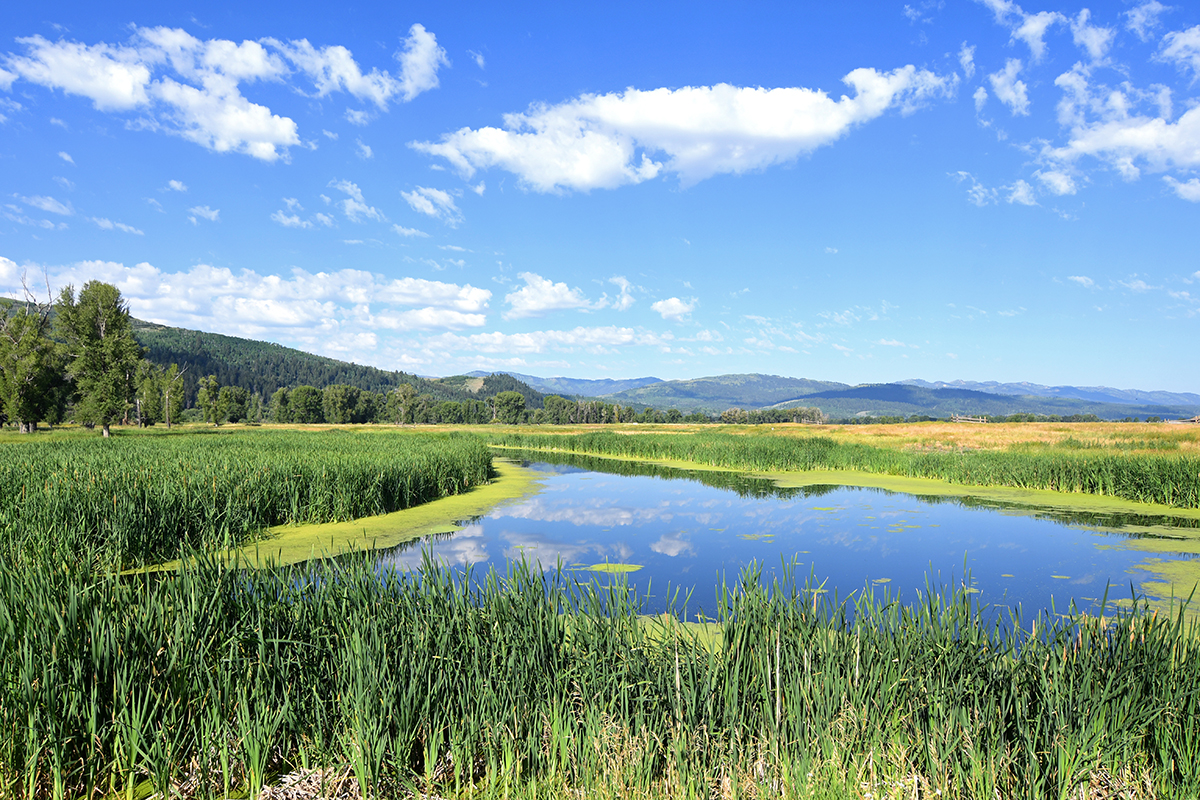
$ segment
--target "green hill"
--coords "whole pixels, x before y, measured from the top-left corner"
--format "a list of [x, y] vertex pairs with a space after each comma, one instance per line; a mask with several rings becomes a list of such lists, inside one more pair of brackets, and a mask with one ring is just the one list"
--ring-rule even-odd
[[413, 385], [419, 394], [427, 394], [439, 401], [459, 401], [486, 398], [505, 390], [517, 391], [526, 397], [527, 407], [542, 408], [542, 394], [506, 374], [496, 374], [474, 379], [427, 379], [399, 371], [389, 371], [321, 356], [271, 343], [161, 325], [134, 319], [134, 334], [146, 351], [146, 360], [165, 366], [175, 362], [184, 372], [185, 402], [194, 405], [199, 378], [214, 374], [222, 385], [239, 386], [267, 398], [278, 388], [305, 384], [323, 388], [328, 385], [345, 384], [375, 392], [384, 392], [404, 384]]

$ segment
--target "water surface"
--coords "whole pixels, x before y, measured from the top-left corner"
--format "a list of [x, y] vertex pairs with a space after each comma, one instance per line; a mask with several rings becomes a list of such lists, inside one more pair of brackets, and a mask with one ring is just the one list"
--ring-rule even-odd
[[749, 564], [758, 564], [768, 581], [781, 574], [784, 565], [841, 597], [883, 586], [910, 602], [928, 588], [968, 586], [986, 603], [1022, 606], [1027, 613], [1045, 608], [1093, 607], [1108, 589], [1109, 602], [1128, 598], [1147, 574], [1138, 568], [1146, 554], [1107, 546], [1124, 538], [1106, 530], [1131, 520], [1010, 508], [969, 498], [925, 497], [870, 488], [831, 486], [785, 488], [734, 473], [676, 470], [608, 459], [559, 457], [525, 464], [545, 474], [542, 491], [501, 506], [481, 518], [465, 521], [463, 529], [378, 553], [382, 566], [418, 567], [425, 551], [449, 564], [504, 571], [507, 561], [524, 559], [551, 570], [560, 564], [586, 581], [628, 581], [649, 596], [647, 611], [664, 610], [669, 591], [692, 592], [691, 613], [714, 607], [714, 588], [723, 581], [734, 583]]

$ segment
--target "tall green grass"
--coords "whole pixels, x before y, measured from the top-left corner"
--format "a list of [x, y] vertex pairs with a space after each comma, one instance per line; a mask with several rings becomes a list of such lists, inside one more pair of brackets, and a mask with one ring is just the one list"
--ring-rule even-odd
[[1127, 782], [1128, 796], [1193, 797], [1200, 791], [1200, 647], [1182, 620], [1124, 613], [1114, 618], [1041, 616], [1036, 622], [999, 618], [963, 592], [930, 590], [905, 606], [886, 594], [860, 597], [851, 615], [834, 599], [788, 580], [767, 589], [752, 570], [706, 605], [720, 637], [662, 618], [641, 618], [639, 598], [622, 588], [599, 589], [517, 564], [508, 574], [460, 578], [429, 562], [419, 574], [381, 574], [364, 558], [306, 567], [245, 571], [203, 558], [176, 573], [120, 577], [49, 564], [22, 569], [0, 563], [0, 795], [13, 798], [132, 797], [152, 788], [173, 796], [213, 798], [258, 791], [291, 770], [327, 768], [325, 778], [346, 775], [364, 796], [396, 797], [415, 790], [445, 796], [723, 796], [1064, 797], [1091, 782]]
[[8, 446], [0, 455], [0, 553], [27, 561], [86, 562], [94, 566], [134, 566], [174, 559], [187, 547], [208, 550], [244, 544], [264, 527], [280, 524], [347, 520], [397, 510], [465, 490], [488, 480], [492, 456], [476, 437], [456, 435], [329, 432], [243, 431], [231, 434], [199, 434], [60, 440]]
[[629, 458], [678, 460], [725, 468], [749, 470], [852, 470], [910, 477], [935, 478], [958, 484], [1004, 486], [1103, 495], [1186, 508], [1200, 507], [1200, 459], [1193, 456], [1129, 454], [1071, 450], [1039, 452], [1027, 449], [1009, 451], [911, 452], [836, 441], [827, 437], [776, 437], [714, 433], [620, 435], [609, 431], [569, 436], [547, 434], [489, 433], [490, 443], [526, 449], [546, 449]]

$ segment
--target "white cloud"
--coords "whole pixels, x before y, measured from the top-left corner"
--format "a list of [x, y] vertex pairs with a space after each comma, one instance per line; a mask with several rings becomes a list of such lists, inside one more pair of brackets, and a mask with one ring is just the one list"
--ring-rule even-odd
[[[156, 322], [249, 337], [288, 341], [311, 351], [379, 363], [376, 331], [451, 330], [481, 327], [486, 321], [486, 311], [492, 292], [477, 287], [413, 278], [392, 279], [361, 270], [310, 273], [296, 268], [289, 274], [262, 274], [249, 270], [239, 272], [202, 264], [180, 272], [165, 272], [145, 262], [130, 267], [117, 262], [87, 261], [47, 269], [53, 288], [99, 279], [117, 286], [136, 317]], [[20, 274], [15, 265], [0, 258], [0, 291], [20, 291]]]
[[65, 204], [51, 197], [45, 196], [34, 196], [32, 197], [21, 197], [22, 202], [30, 206], [46, 212], [66, 216], [74, 215], [74, 211], [69, 204]]
[[1053, 193], [1059, 196], [1076, 194], [1077, 189], [1075, 181], [1069, 174], [1054, 170], [1040, 170], [1034, 174], [1042, 184]]
[[448, 160], [464, 177], [471, 178], [476, 170], [498, 167], [517, 174], [525, 187], [542, 192], [607, 188], [646, 181], [667, 172], [676, 174], [686, 186], [717, 174], [739, 174], [790, 161], [838, 139], [853, 127], [876, 118], [894, 107], [909, 113], [928, 100], [954, 93], [957, 80], [907, 66], [884, 74], [873, 69], [854, 69], [844, 79], [856, 94], [835, 100], [822, 91], [803, 88], [768, 89], [720, 85], [643, 91], [635, 89], [601, 95], [586, 94], [557, 105], [534, 105], [526, 112], [505, 115], [503, 127], [465, 128], [443, 136], [440, 142], [412, 142], [412, 148]]
[[975, 73], [974, 55], [976, 47], [968, 44], [964, 41], [959, 52], [959, 61], [968, 80], [973, 77]]
[[1156, 55], [1156, 59], [1174, 63], [1181, 69], [1190, 70], [1195, 76], [1200, 76], [1200, 24], [1184, 31], [1169, 32], [1163, 38], [1161, 47]]
[[357, 139], [356, 151], [359, 157], [365, 160], [373, 158], [373, 152], [372, 148], [361, 141], [361, 139]]
[[181, 181], [172, 179], [168, 181], [167, 188], [169, 190], [179, 192], [188, 192], [188, 187]]
[[623, 276], [615, 276], [609, 279], [609, 282], [619, 287], [620, 292], [617, 298], [612, 305], [615, 310], [620, 311], [628, 310], [635, 302], [631, 292], [632, 283]]
[[694, 298], [687, 301], [681, 299], [677, 297], [672, 297], [664, 300], [660, 300], [651, 304], [651, 309], [659, 314], [665, 319], [671, 319], [678, 320], [686, 316], [692, 312], [696, 306], [696, 302]]
[[415, 237], [428, 238], [428, 234], [417, 229], [404, 227], [398, 224], [393, 224], [393, 230], [399, 235], [408, 238]]
[[75, 184], [67, 178], [60, 176], [56, 176], [52, 179], [65, 189], [71, 191], [75, 189]]
[[475, 193], [480, 196], [483, 196], [486, 186], [484, 181], [480, 181], [479, 185], [470, 186], [471, 191]]
[[69, 163], [73, 164], [75, 163], [73, 159], [70, 154], [64, 151], [59, 151], [58, 155], [61, 159]]
[[1016, 78], [1022, 69], [1022, 63], [1020, 59], [1011, 58], [1006, 61], [1005, 69], [988, 75], [988, 79], [997, 98], [1011, 108], [1013, 115], [1029, 115], [1029, 103], [1026, 84]]
[[326, 129], [322, 129], [322, 134], [328, 138], [334, 141], [338, 140], [339, 134], [335, 132], [330, 131]]
[[550, 349], [570, 349], [582, 347], [601, 352], [607, 352], [612, 348], [637, 345], [658, 347], [672, 340], [669, 334], [660, 335], [640, 329], [614, 326], [598, 327], [578, 327], [571, 330], [554, 330], [509, 334], [498, 332], [481, 333], [464, 336], [456, 334], [443, 334], [428, 340], [429, 346], [452, 351], [469, 349], [487, 353], [540, 353]]
[[880, 339], [875, 343], [880, 345], [892, 347], [902, 347], [900, 348], [909, 347], [905, 343], [898, 340], [890, 339]]
[[347, 109], [344, 115], [345, 119], [352, 124], [359, 126], [366, 126], [371, 120], [371, 115], [364, 111], [353, 109]]
[[482, 53], [476, 51], [468, 50], [468, 53], [476, 64], [481, 70], [485, 68], [486, 64], [485, 59]]
[[297, 214], [288, 215], [283, 210], [277, 210], [270, 215], [270, 219], [285, 227], [303, 229], [312, 228], [314, 224], [310, 221], [301, 219]]
[[981, 113], [986, 103], [989, 95], [987, 91], [983, 86], [978, 86], [972, 96], [974, 101], [976, 113]]
[[836, 254], [840, 251], [838, 248], [830, 246], [826, 246], [823, 251], [827, 254]]
[[1024, 41], [1031, 51], [1034, 61], [1039, 61], [1044, 57], [1046, 49], [1044, 38], [1047, 31], [1054, 24], [1066, 23], [1067, 19], [1063, 15], [1056, 12], [1040, 12], [1036, 14], [1025, 15], [1022, 21], [1013, 31], [1013, 37]]
[[437, 85], [437, 68], [447, 61], [433, 34], [415, 24], [396, 57], [401, 64], [397, 79], [375, 68], [365, 74], [344, 46], [313, 47], [307, 40], [283, 42], [268, 38], [260, 41], [200, 40], [183, 30], [163, 27], [135, 28], [128, 44], [89, 44], [64, 40], [53, 42], [37, 35], [16, 40], [25, 52], [0, 56], [5, 68], [0, 74], [0, 84], [19, 79], [87, 98], [98, 111], [138, 113], [132, 126], [174, 134], [218, 152], [240, 152], [268, 161], [287, 158], [288, 148], [301, 143], [295, 122], [245, 98], [241, 85], [262, 81], [288, 82], [298, 73], [308, 78], [317, 98], [342, 90], [383, 110], [394, 97], [407, 101]]
[[1136, 35], [1144, 42], [1150, 39], [1153, 30], [1159, 26], [1159, 15], [1170, 9], [1156, 0], [1150, 0], [1124, 13], [1127, 18], [1126, 27]]
[[1105, 162], [1129, 181], [1139, 177], [1143, 168], [1158, 172], [1173, 168], [1194, 168], [1200, 165], [1200, 106], [1194, 106], [1180, 116], [1174, 123], [1160, 117], [1131, 114], [1122, 92], [1111, 92], [1106, 100], [1107, 107], [1103, 118], [1093, 121], [1077, 120], [1071, 131], [1069, 142], [1062, 147], [1045, 149], [1043, 156], [1053, 162], [1069, 164], [1084, 156], [1090, 156]]
[[1091, 11], [1085, 7], [1070, 23], [1074, 43], [1085, 51], [1093, 62], [1102, 60], [1107, 53], [1115, 38], [1116, 33], [1115, 29], [1092, 26], [1089, 22]]
[[197, 218], [203, 218], [216, 223], [219, 219], [219, 209], [212, 209], [207, 205], [202, 206], [196, 206], [189, 209], [189, 219], [193, 224], [197, 224]]
[[457, 226], [463, 219], [462, 215], [450, 194], [442, 190], [418, 186], [413, 192], [400, 192], [402, 196], [414, 210], [441, 220], [452, 227]]
[[377, 221], [386, 222], [386, 218], [380, 210], [367, 204], [361, 190], [355, 183], [345, 180], [333, 180], [328, 185], [348, 195], [348, 197], [341, 201], [340, 205], [346, 217], [353, 222], [361, 222], [365, 219], [372, 219]]
[[510, 309], [504, 315], [505, 320], [539, 316], [551, 311], [574, 309], [589, 309], [593, 307], [578, 288], [572, 288], [562, 282], [555, 283], [534, 273], [524, 272], [517, 275], [526, 285], [506, 295], [505, 299], [510, 305]]
[[971, 181], [967, 193], [969, 202], [981, 208], [995, 201], [997, 194], [997, 189], [986, 187], [969, 172], [959, 171], [951, 176], [958, 182]]
[[1200, 179], [1193, 178], [1186, 182], [1181, 182], [1169, 176], [1164, 176], [1164, 181], [1171, 187], [1179, 198], [1192, 202], [1200, 202]]
[[1030, 206], [1038, 205], [1031, 185], [1023, 180], [1017, 180], [1009, 189], [1010, 191], [1007, 198], [1007, 202], [1011, 204], [1014, 203]]
[[297, 198], [285, 197], [281, 199], [287, 207], [289, 211], [303, 210], [303, 207]]
[[1091, 288], [1095, 285], [1093, 280], [1086, 276], [1068, 276], [1068, 280], [1075, 282], [1086, 288]]
[[335, 222], [332, 216], [318, 212], [313, 217], [316, 222], [325, 226], [326, 227], [335, 227]]
[[439, 83], [437, 75], [438, 68], [443, 65], [450, 66], [444, 49], [437, 45], [436, 37], [420, 24], [414, 24], [410, 29], [410, 35], [404, 42], [404, 49], [395, 55], [401, 64], [401, 73], [399, 87], [405, 101], [410, 101], [421, 93], [437, 87]]
[[119, 230], [128, 233], [138, 235], [144, 235], [143, 231], [134, 227], [118, 222], [112, 221], [106, 218], [98, 218], [94, 217], [90, 219], [100, 228], [106, 230]]
[[1135, 279], [1130, 281], [1119, 281], [1118, 283], [1135, 292], [1140, 293], [1161, 288], [1161, 287], [1149, 285], [1143, 280], [1139, 279]]

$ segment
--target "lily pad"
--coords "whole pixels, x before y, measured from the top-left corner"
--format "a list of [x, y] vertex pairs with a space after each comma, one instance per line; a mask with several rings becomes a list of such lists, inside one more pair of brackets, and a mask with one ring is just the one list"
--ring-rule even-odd
[[590, 571], [612, 573], [617, 574], [634, 572], [643, 568], [643, 565], [628, 564], [620, 563], [606, 563], [589, 565], [586, 569]]

